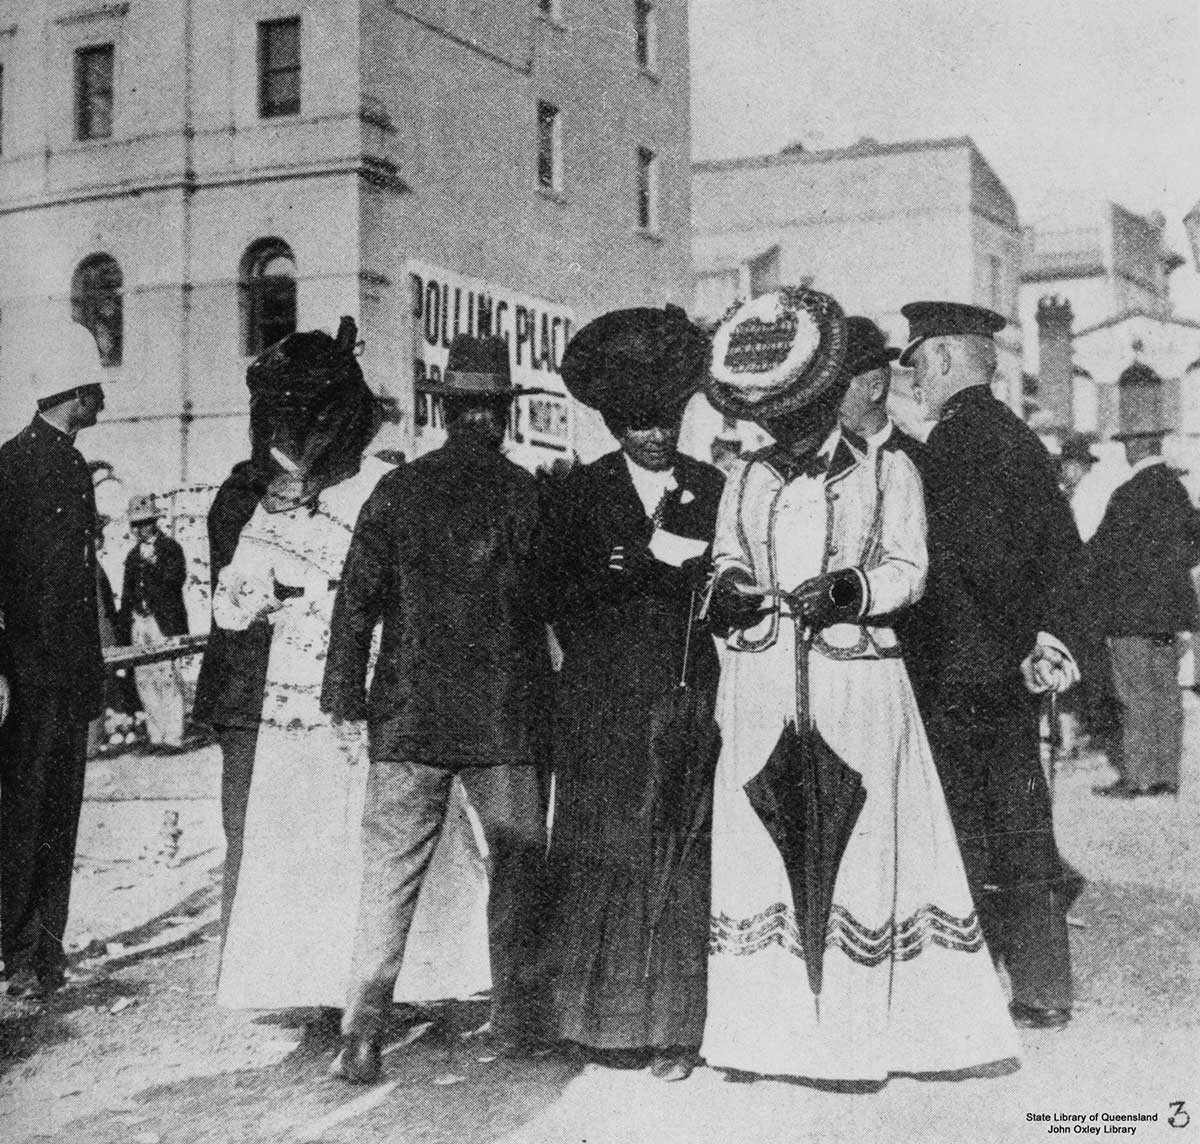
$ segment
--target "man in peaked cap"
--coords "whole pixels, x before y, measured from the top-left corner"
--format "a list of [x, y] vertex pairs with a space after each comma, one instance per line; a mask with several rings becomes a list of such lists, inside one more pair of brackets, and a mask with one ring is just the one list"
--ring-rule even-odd
[[62, 986], [66, 959], [62, 942], [67, 916], [77, 828], [82, 801], [88, 722], [101, 712], [104, 674], [98, 620], [95, 539], [97, 517], [90, 469], [73, 442], [78, 431], [93, 426], [104, 404], [102, 369], [94, 337], [80, 325], [65, 321], [22, 354], [6, 357], [6, 383], [15, 376], [23, 381], [37, 409], [30, 424], [0, 448], [0, 610], [8, 652], [11, 710], [0, 745], [0, 896], [2, 900], [2, 949], [10, 996], [37, 998]]
[[1072, 1000], [1066, 909], [1078, 888], [1066, 873], [1055, 846], [1049, 794], [1039, 755], [1039, 701], [1033, 692], [1065, 690], [1079, 676], [1072, 655], [1054, 634], [1066, 635], [1067, 612], [1057, 593], [1060, 578], [1080, 547], [1074, 523], [1058, 488], [1051, 458], [1033, 432], [990, 392], [997, 365], [993, 335], [1006, 321], [991, 310], [949, 302], [917, 302], [902, 307], [912, 338], [898, 361], [914, 370], [914, 391], [934, 424], [923, 469], [928, 516], [930, 568], [926, 595], [916, 610], [916, 638], [907, 652], [934, 756], [940, 772], [986, 938], [994, 958], [1006, 964], [1012, 982], [1013, 1020], [1026, 1027], [1062, 1027], [1069, 1019]]
[[[535, 721], [550, 669], [534, 566], [541, 518], [535, 479], [501, 455], [508, 408], [517, 391], [511, 383], [508, 345], [501, 339], [458, 335], [451, 346], [444, 380], [435, 390], [443, 398], [448, 438], [444, 446], [384, 476], [365, 504], [356, 525], [334, 608], [321, 704], [339, 722], [367, 722], [370, 764], [363, 824], [363, 887], [354, 950], [354, 967], [335, 1074], [354, 1083], [371, 1083], [381, 1071], [380, 1044], [419, 894], [449, 807], [453, 779], [459, 778], [480, 819], [492, 860], [488, 915], [493, 986], [490, 1031], [498, 1052], [542, 1037], [542, 990], [537, 978], [538, 932], [545, 918], [545, 806], [538, 779]], [[382, 639], [369, 695], [366, 680], [374, 629], [382, 623]]]
[[892, 363], [901, 355], [901, 350], [887, 345], [886, 336], [870, 318], [855, 315], [847, 318], [847, 353], [843, 372], [851, 380], [839, 410], [839, 418], [843, 427], [864, 440], [869, 449], [899, 450], [907, 455], [919, 471], [924, 454], [924, 444], [898, 428], [887, 412], [887, 404], [892, 374]]

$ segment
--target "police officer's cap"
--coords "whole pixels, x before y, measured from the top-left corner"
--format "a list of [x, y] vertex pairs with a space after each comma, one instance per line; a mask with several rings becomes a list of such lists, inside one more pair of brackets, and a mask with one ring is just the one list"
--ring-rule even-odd
[[921, 342], [932, 337], [972, 335], [990, 338], [1006, 325], [1006, 318], [991, 310], [967, 304], [943, 301], [919, 301], [901, 306], [901, 313], [909, 322], [909, 341], [899, 358], [899, 365], [910, 366], [912, 354]]

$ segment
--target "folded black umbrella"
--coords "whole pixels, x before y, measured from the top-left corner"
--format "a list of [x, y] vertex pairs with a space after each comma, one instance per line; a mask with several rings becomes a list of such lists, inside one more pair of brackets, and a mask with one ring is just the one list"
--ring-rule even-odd
[[799, 724], [788, 720], [764, 768], [743, 786], [747, 796], [782, 857], [791, 890], [810, 988], [819, 1000], [822, 985], [824, 947], [837, 875], [848, 842], [867, 798], [860, 774], [846, 764], [817, 730], [809, 711], [807, 668], [808, 646], [798, 629], [797, 682]]

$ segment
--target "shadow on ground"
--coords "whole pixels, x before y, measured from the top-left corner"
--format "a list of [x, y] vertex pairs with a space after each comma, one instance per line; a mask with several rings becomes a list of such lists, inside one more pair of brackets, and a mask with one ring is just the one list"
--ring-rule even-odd
[[434, 1026], [411, 1045], [387, 1054], [381, 1084], [391, 1086], [377, 1106], [313, 1132], [346, 1106], [369, 1097], [376, 1089], [350, 1086], [329, 1076], [328, 1069], [337, 1047], [337, 1031], [326, 1022], [309, 1026], [299, 1046], [278, 1063], [150, 1087], [130, 1096], [127, 1110], [90, 1115], [61, 1128], [54, 1138], [64, 1144], [129, 1144], [132, 1122], [140, 1134], [160, 1132], [174, 1144], [223, 1144], [316, 1139], [331, 1144], [402, 1140], [407, 1144], [486, 1144], [534, 1119], [555, 1102], [583, 1066], [558, 1052], [535, 1057], [489, 1059], [476, 1042], [463, 1036], [487, 1018], [487, 1002], [450, 1002], [426, 1008], [398, 1005], [384, 1045], [399, 1041], [416, 1026], [432, 1020]]

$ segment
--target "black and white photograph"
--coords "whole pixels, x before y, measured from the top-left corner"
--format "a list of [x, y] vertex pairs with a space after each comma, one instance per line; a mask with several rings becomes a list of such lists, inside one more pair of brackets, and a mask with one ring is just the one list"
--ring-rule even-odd
[[1057, 1135], [1186, 1144], [1200, 1127], [1200, 5], [1187, 0], [198, 0], [0, 0], [0, 1137], [12, 1144], [1022, 1144]]

